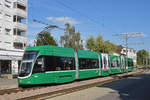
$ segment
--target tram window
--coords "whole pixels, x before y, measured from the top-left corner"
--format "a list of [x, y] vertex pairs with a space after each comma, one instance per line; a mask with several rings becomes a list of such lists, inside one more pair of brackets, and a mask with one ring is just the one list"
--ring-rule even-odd
[[130, 62], [128, 60], [128, 66], [130, 66]]
[[74, 58], [70, 57], [63, 57], [49, 56], [45, 56], [45, 70], [48, 71], [55, 71], [70, 70], [75, 70], [75, 62]]
[[94, 68], [99, 68], [98, 60], [97, 59], [93, 59], [89, 62], [91, 62], [91, 67]]
[[92, 69], [99, 68], [98, 59], [91, 59], [79, 58], [79, 69]]
[[73, 58], [65, 57], [59, 57], [55, 58], [58, 60], [55, 60], [59, 62], [57, 62], [57, 66], [61, 68], [61, 70], [74, 70], [75, 68], [74, 63], [74, 59]]
[[79, 59], [79, 68], [82, 69], [87, 69], [86, 59]]
[[113, 67], [115, 67], [115, 61], [113, 60], [110, 61], [110, 66]]
[[132, 62], [128, 61], [128, 66], [133, 66], [133, 62], [131, 61]]
[[36, 73], [44, 71], [42, 67], [43, 61], [42, 62], [42, 57], [41, 57], [37, 59], [34, 65], [33, 72], [34, 73]]
[[42, 71], [42, 67], [40, 66], [43, 66], [37, 63], [36, 62], [34, 66], [33, 73], [43, 72]]

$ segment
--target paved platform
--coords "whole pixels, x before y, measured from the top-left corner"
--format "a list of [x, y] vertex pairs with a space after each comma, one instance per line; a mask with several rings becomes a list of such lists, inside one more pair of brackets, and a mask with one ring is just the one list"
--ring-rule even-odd
[[4, 89], [17, 88], [18, 87], [17, 78], [13, 79], [10, 79], [0, 78], [0, 90]]

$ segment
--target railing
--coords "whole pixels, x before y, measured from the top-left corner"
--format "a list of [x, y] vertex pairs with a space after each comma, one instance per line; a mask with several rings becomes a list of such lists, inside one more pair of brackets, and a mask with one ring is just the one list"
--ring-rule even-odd
[[17, 15], [21, 16], [26, 18], [27, 16], [27, 11], [17, 8], [15, 8], [15, 11]]
[[27, 25], [19, 22], [14, 22], [14, 27], [17, 28], [21, 29], [22, 30], [27, 30]]
[[17, 0], [17, 2], [26, 6], [27, 4], [27, 0]]
[[13, 37], [13, 41], [15, 42], [26, 43], [27, 39], [27, 37], [15, 35]]

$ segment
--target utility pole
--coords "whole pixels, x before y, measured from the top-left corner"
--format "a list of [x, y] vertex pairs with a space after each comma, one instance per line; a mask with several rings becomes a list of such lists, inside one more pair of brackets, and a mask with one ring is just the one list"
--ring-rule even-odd
[[128, 68], [128, 34], [126, 34], [126, 59], [127, 57], [126, 65]]
[[[130, 37], [135, 37], [140, 36], [141, 37], [146, 36], [144, 34], [139, 32], [134, 32], [136, 33], [127, 33], [117, 34], [114, 36], [118, 36], [125, 37], [126, 43], [126, 59], [127, 57], [126, 65], [128, 69], [128, 41]], [[127, 71], [128, 73], [128, 70]]]

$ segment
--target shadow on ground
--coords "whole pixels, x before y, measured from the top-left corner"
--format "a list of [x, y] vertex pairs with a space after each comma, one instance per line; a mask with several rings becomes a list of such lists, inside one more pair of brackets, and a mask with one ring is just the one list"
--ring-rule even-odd
[[[98, 100], [150, 100], [150, 74], [140, 74], [142, 75], [130, 76], [122, 80], [117, 81], [105, 84], [99, 86], [97, 87], [111, 88], [111, 89], [116, 91], [117, 92], [113, 92], [107, 93], [109, 94], [101, 98], [97, 99]], [[119, 95], [118, 97], [114, 97], [118, 95]]]

